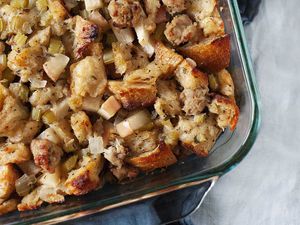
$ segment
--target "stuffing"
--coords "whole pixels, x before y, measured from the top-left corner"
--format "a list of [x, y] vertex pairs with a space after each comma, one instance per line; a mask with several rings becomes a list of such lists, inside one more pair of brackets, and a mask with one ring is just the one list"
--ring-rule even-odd
[[17, 209], [17, 207], [18, 201], [15, 199], [10, 199], [0, 204], [0, 215], [2, 215], [13, 211]]
[[30, 121], [24, 121], [22, 126], [21, 124], [13, 135], [8, 137], [9, 141], [13, 143], [19, 143], [21, 142], [25, 144], [29, 144], [32, 140], [37, 134], [41, 128], [42, 124], [41, 122], [32, 120], [28, 120]]
[[156, 17], [158, 12], [161, 7], [160, 1], [158, 0], [144, 0], [144, 3], [147, 15], [152, 19], [154, 20]]
[[161, 76], [163, 72], [160, 67], [160, 66], [155, 63], [156, 62], [151, 62], [143, 68], [134, 70], [135, 71], [130, 72], [125, 75], [123, 80], [127, 83], [130, 84], [139, 84], [143, 85], [143, 84], [155, 86], [157, 79]]
[[79, 164], [79, 168], [71, 171], [70, 173], [69, 171], [68, 177], [65, 183], [67, 190], [66, 190], [68, 194], [77, 195], [82, 195], [87, 193], [97, 188], [100, 184], [100, 180], [99, 175], [103, 167], [103, 163], [104, 163], [103, 159], [104, 158], [99, 155], [96, 155], [92, 156], [83, 156], [83, 158]]
[[216, 74], [216, 75], [218, 82], [218, 86], [219, 86], [218, 90], [221, 94], [229, 97], [234, 100], [234, 84], [230, 73], [225, 69], [220, 71]]
[[117, 73], [124, 74], [127, 72], [131, 72], [131, 71], [145, 67], [149, 62], [146, 53], [145, 53], [137, 47], [131, 44], [125, 44], [117, 42], [113, 43], [112, 42], [112, 47], [114, 59], [116, 70]]
[[48, 172], [53, 173], [61, 158], [63, 153], [60, 147], [59, 147], [50, 141], [45, 139], [34, 139], [31, 143], [30, 147], [32, 152], [35, 164], [43, 169]]
[[225, 128], [229, 126], [231, 130], [234, 130], [236, 126], [238, 120], [239, 114], [239, 110], [237, 106], [233, 100], [227, 97], [219, 95], [216, 95], [208, 106], [209, 111], [212, 113], [217, 114], [217, 123], [220, 128], [224, 130]]
[[208, 102], [208, 98], [207, 93], [208, 95], [208, 89], [203, 88], [199, 88], [194, 90], [192, 89], [184, 89], [182, 93], [180, 94], [180, 98], [184, 105], [183, 108], [184, 112], [185, 110], [186, 115], [197, 115], [201, 113], [204, 109], [206, 106]]
[[7, 143], [0, 146], [0, 151], [1, 155], [0, 160], [0, 165], [5, 165], [11, 163], [21, 163], [31, 159], [31, 153], [28, 147], [26, 146], [22, 143], [13, 144], [9, 143]]
[[88, 139], [88, 137], [92, 135], [92, 125], [89, 119], [89, 118], [84, 111], [80, 111], [71, 115], [71, 126], [75, 135], [81, 144], [82, 143], [86, 143]]
[[73, 95], [81, 96], [83, 97], [88, 96], [95, 97], [100, 96], [103, 94], [106, 87], [107, 81], [105, 69], [103, 62], [103, 60], [95, 56], [88, 56], [83, 59], [77, 63], [71, 66], [71, 90]]
[[111, 146], [106, 149], [104, 149], [104, 158], [108, 160], [112, 165], [118, 168], [120, 168], [123, 166], [125, 157], [126, 157], [127, 153], [127, 149], [122, 145], [118, 139], [116, 139]]
[[39, 106], [44, 105], [50, 102], [55, 102], [59, 99], [63, 97], [68, 94], [66, 89], [67, 89], [64, 83], [58, 83], [58, 81], [55, 85], [55, 86], [49, 84], [44, 88], [35, 90], [29, 98], [29, 102], [34, 106]]
[[20, 76], [21, 80], [21, 81], [26, 82], [30, 77], [31, 76], [41, 70], [45, 59], [43, 50], [41, 46], [32, 46], [34, 47], [30, 47], [24, 48], [20, 50], [12, 50], [8, 55], [7, 60], [7, 66], [12, 70], [14, 74]]
[[14, 135], [17, 130], [17, 128], [23, 125], [23, 121], [29, 117], [29, 114], [27, 108], [22, 105], [19, 101], [11, 96], [8, 96], [4, 99], [2, 109], [0, 112], [0, 122], [1, 120], [0, 127], [0, 136], [5, 137]]
[[119, 28], [124, 28], [128, 27], [133, 26], [138, 23], [140, 19], [144, 17], [144, 13], [142, 7], [139, 2], [140, 1], [132, 0], [134, 1], [128, 0], [112, 0], [109, 2], [108, 9], [107, 7], [110, 16], [112, 19], [112, 25]]
[[175, 51], [167, 47], [163, 44], [161, 42], [157, 42], [155, 46], [155, 59], [154, 61], [159, 67], [165, 76], [168, 76], [173, 73], [179, 64], [183, 61], [183, 57], [175, 52]]
[[164, 141], [167, 145], [173, 148], [174, 147], [178, 144], [179, 137], [179, 133], [177, 129], [176, 130], [173, 124], [172, 124], [170, 120], [162, 120], [160, 119], [155, 121], [157, 125], [158, 126], [162, 129], [162, 133], [161, 134], [160, 132], [159, 139]]
[[21, 203], [18, 204], [17, 207], [19, 211], [23, 211], [36, 209], [40, 207], [41, 206], [43, 202], [40, 198], [39, 193], [39, 189], [37, 188], [30, 192], [29, 194], [22, 198]]
[[213, 115], [207, 115], [203, 114], [192, 117], [186, 118], [180, 117], [177, 127], [176, 127], [179, 133], [179, 138], [182, 146], [193, 151], [198, 155], [202, 157], [206, 157], [211, 149], [217, 138], [221, 132], [221, 130], [216, 123], [215, 119]]
[[158, 94], [157, 92], [158, 97], [154, 105], [154, 107], [156, 111], [161, 118], [174, 117], [182, 112], [181, 111], [181, 107], [179, 99], [179, 92], [177, 89], [175, 81], [161, 80], [157, 82], [157, 84]]
[[174, 17], [171, 22], [168, 23], [164, 32], [165, 36], [170, 43], [175, 46], [191, 41], [193, 42], [197, 41], [198, 36], [199, 38], [200, 31], [197, 26], [197, 23], [194, 23], [187, 15], [183, 14], [184, 15], [179, 15]]
[[76, 15], [75, 20], [75, 26], [74, 33], [75, 37], [74, 42], [74, 55], [76, 59], [78, 59], [82, 57], [85, 53], [88, 48], [91, 44], [93, 42], [94, 42], [98, 35], [98, 26], [95, 24], [87, 20], [85, 20], [81, 17]]
[[199, 0], [197, 1], [189, 0], [187, 6], [187, 13], [198, 22], [203, 31], [205, 37], [215, 36], [219, 36], [224, 35], [225, 31], [224, 30], [224, 24], [218, 10], [218, 5], [216, 0]]
[[157, 130], [153, 130], [151, 131], [137, 131], [133, 134], [127, 137], [126, 136], [125, 142], [126, 146], [129, 148], [129, 155], [133, 156], [135, 155], [139, 155], [146, 152], [152, 151], [158, 146], [159, 142], [158, 138], [158, 134]]
[[160, 142], [159, 144], [154, 150], [145, 152], [139, 155], [136, 155], [127, 159], [127, 162], [133, 166], [137, 167], [138, 168], [143, 171], [150, 171], [155, 169], [169, 166], [177, 162], [177, 160], [170, 147], [163, 142]]
[[34, 34], [33, 35], [28, 41], [28, 43], [31, 47], [36, 46], [40, 46], [40, 45], [44, 46], [48, 46], [50, 41], [51, 31], [50, 27], [47, 27], [46, 29], [40, 30]]
[[208, 77], [207, 75], [196, 68], [196, 63], [189, 59], [187, 59], [182, 61], [177, 68], [175, 72], [175, 77], [176, 79], [183, 88], [187, 89], [208, 88]]
[[163, 4], [167, 7], [168, 12], [171, 14], [179, 13], [185, 10], [186, 8], [186, 0], [162, 0]]
[[52, 128], [53, 129], [55, 133], [63, 143], [63, 147], [66, 152], [73, 151], [77, 150], [77, 146], [76, 146], [78, 143], [76, 138], [72, 131], [71, 125], [69, 120], [60, 120], [60, 121], [50, 124], [50, 128]]
[[8, 165], [4, 165], [0, 166], [0, 199], [7, 199], [15, 189], [15, 181], [19, 178], [19, 174], [17, 170], [14, 168], [12, 164], [6, 164]]
[[157, 91], [155, 86], [146, 84], [131, 84], [126, 82], [118, 81], [109, 81], [108, 84], [108, 88], [122, 104], [124, 108], [130, 110], [137, 109], [142, 107], [146, 107], [150, 106], [154, 104], [156, 99], [156, 93]]
[[230, 35], [225, 35], [220, 37], [214, 37], [205, 39], [199, 43], [183, 47], [179, 51], [187, 57], [189, 57], [195, 61], [200, 69], [202, 69], [207, 72], [211, 72], [212, 73], [217, 72], [229, 66], [230, 60]]
[[113, 167], [110, 169], [113, 175], [120, 181], [128, 179], [132, 179], [136, 177], [139, 173], [139, 170], [136, 168], [126, 165], [127, 166], [119, 167]]

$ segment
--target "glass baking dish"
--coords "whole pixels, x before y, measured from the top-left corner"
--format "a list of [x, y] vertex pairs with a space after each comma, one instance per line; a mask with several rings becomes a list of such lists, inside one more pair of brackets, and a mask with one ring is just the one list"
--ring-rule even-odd
[[233, 76], [236, 88], [237, 101], [240, 108], [240, 118], [236, 130], [233, 132], [226, 130], [217, 141], [210, 155], [206, 158], [202, 158], [192, 155], [163, 171], [159, 171], [146, 175], [141, 175], [136, 179], [123, 185], [107, 185], [103, 188], [81, 197], [67, 197], [65, 203], [57, 205], [48, 205], [34, 211], [18, 212], [14, 212], [0, 217], [0, 224], [28, 224], [37, 223], [50, 224], [65, 221], [76, 218], [125, 205], [142, 200], [161, 195], [166, 193], [201, 184], [210, 181], [206, 189], [210, 188], [218, 178], [236, 166], [248, 153], [256, 138], [260, 122], [259, 106], [260, 104], [254, 75], [245, 39], [244, 32], [236, 0], [220, 0], [221, 13], [224, 21], [227, 32], [231, 35], [231, 65], [229, 69]]

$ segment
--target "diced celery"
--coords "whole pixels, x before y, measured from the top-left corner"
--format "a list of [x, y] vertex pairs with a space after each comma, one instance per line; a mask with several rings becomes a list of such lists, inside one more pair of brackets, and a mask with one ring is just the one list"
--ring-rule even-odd
[[27, 102], [29, 97], [29, 89], [26, 85], [22, 84], [20, 84], [19, 91], [18, 95], [19, 95], [20, 100], [23, 102]]
[[62, 166], [65, 172], [68, 172], [72, 170], [76, 165], [78, 157], [78, 155], [73, 155], [71, 156], [64, 162]]
[[58, 39], [54, 38], [53, 37], [50, 41], [49, 48], [48, 47], [48, 52], [51, 54], [56, 54], [63, 53], [64, 51], [64, 47], [62, 41]]
[[215, 91], [217, 90], [219, 85], [218, 86], [218, 82], [216, 78], [213, 74], [211, 74], [208, 76], [209, 80], [209, 85], [212, 90]]
[[8, 87], [10, 83], [14, 80], [15, 76], [10, 69], [6, 68], [3, 72], [2, 81], [1, 80], [2, 85], [5, 85], [3, 86]]
[[37, 108], [32, 108], [32, 112], [31, 116], [33, 120], [38, 121], [40, 121], [42, 114], [41, 110]]
[[28, 0], [11, 0], [10, 5], [15, 8], [20, 9], [25, 9], [28, 5]]
[[56, 120], [55, 114], [50, 110], [49, 110], [45, 112], [42, 117], [42, 121], [46, 124], [48, 125], [54, 123]]

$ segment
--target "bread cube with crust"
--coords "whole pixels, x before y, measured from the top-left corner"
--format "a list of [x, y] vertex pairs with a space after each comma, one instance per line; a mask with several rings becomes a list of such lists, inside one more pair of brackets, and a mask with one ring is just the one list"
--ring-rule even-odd
[[181, 141], [181, 145], [187, 149], [191, 150], [201, 157], [206, 157], [211, 149], [222, 130], [219, 128], [213, 115], [207, 115], [204, 114], [185, 118], [183, 117], [180, 118], [177, 127], [178, 132], [179, 130], [179, 140]]
[[212, 113], [217, 114], [217, 118], [216, 118], [218, 126], [222, 129], [224, 130], [226, 127], [230, 127], [231, 130], [234, 130], [236, 126], [239, 116], [239, 109], [234, 100], [231, 99], [227, 97], [219, 95], [215, 95], [215, 96], [212, 101], [208, 106], [209, 111]]
[[99, 175], [103, 167], [104, 161], [102, 156], [100, 155], [93, 155], [89, 156], [83, 156], [83, 157], [79, 163], [78, 168], [73, 170], [69, 172], [68, 177], [65, 183], [67, 194], [74, 195], [83, 195], [97, 188], [101, 183], [101, 181]]
[[109, 81], [108, 86], [108, 88], [122, 104], [125, 109], [131, 110], [139, 108], [146, 107], [153, 105], [155, 103], [157, 90], [155, 86], [147, 84], [131, 84], [127, 82], [121, 81]]
[[176, 69], [179, 64], [183, 61], [183, 57], [172, 49], [167, 47], [162, 43], [161, 42], [157, 42], [155, 46], [155, 59], [154, 61], [158, 66], [161, 70], [165, 77], [167, 77], [173, 73]]
[[24, 162], [30, 159], [31, 159], [31, 153], [29, 149], [25, 144], [21, 143], [11, 144], [13, 143], [7, 143], [0, 146], [0, 155], [1, 153], [0, 161], [0, 165], [5, 165], [11, 163], [16, 163], [16, 164]]
[[223, 69], [228, 67], [230, 62], [230, 35], [223, 35], [225, 36], [207, 38], [197, 44], [188, 45], [179, 49], [179, 50], [183, 55], [192, 59], [196, 62], [198, 67], [204, 71], [212, 73], [217, 72]]
[[40, 207], [41, 206], [43, 202], [40, 198], [39, 193], [39, 188], [36, 188], [27, 195], [22, 198], [21, 203], [18, 204], [17, 207], [19, 211], [23, 211], [36, 209]]
[[92, 125], [89, 118], [85, 112], [84, 111], [80, 111], [71, 115], [71, 126], [75, 135], [81, 144], [82, 143], [86, 143], [88, 139], [88, 137], [92, 135]]
[[227, 96], [234, 100], [235, 93], [234, 92], [234, 85], [233, 80], [230, 73], [225, 69], [216, 73], [216, 75], [219, 87], [218, 90], [222, 95]]
[[208, 87], [208, 78], [207, 74], [204, 73], [196, 68], [196, 64], [193, 60], [189, 59], [184, 59], [179, 65], [175, 71], [175, 78], [184, 89], [196, 89], [200, 88], [207, 89]]
[[161, 141], [156, 148], [152, 149], [154, 150], [147, 151], [141, 154], [133, 156], [127, 159], [127, 162], [133, 166], [138, 168], [143, 171], [151, 171], [158, 168], [161, 168], [169, 166], [177, 162], [177, 159], [172, 151], [170, 146]]
[[79, 16], [74, 17], [75, 23], [74, 36], [75, 34], [74, 43], [74, 55], [76, 59], [78, 59], [82, 57], [88, 49], [92, 42], [94, 42], [98, 35], [98, 29], [97, 25], [87, 20], [86, 20]]
[[16, 210], [17, 208], [18, 201], [15, 199], [10, 199], [0, 204], [0, 215], [4, 215], [5, 214]]
[[15, 189], [15, 181], [19, 178], [19, 174], [17, 170], [14, 168], [12, 164], [6, 164], [8, 165], [4, 165], [0, 166], [0, 199], [7, 199]]

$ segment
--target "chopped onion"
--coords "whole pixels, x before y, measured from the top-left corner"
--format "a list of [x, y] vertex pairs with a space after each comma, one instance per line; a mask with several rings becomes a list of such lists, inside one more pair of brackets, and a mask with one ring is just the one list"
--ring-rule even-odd
[[134, 34], [131, 28], [126, 28], [122, 29], [115, 27], [112, 25], [111, 25], [113, 32], [118, 41], [125, 44], [129, 44], [133, 42], [135, 38], [134, 39]]
[[82, 109], [88, 111], [93, 112], [97, 112], [99, 109], [101, 105], [102, 101], [103, 100], [99, 97], [84, 97], [83, 100], [82, 105]]
[[103, 7], [103, 1], [101, 0], [84, 0], [85, 4], [85, 7], [87, 11], [89, 11], [101, 8]]
[[42, 88], [46, 87], [47, 83], [47, 82], [46, 80], [42, 80], [34, 78], [29, 78], [29, 80], [31, 84], [31, 88], [34, 89]]
[[146, 30], [144, 25], [143, 22], [141, 22], [136, 26], [134, 28], [136, 32], [139, 44], [143, 47], [143, 49], [148, 55], [150, 58], [154, 53], [154, 45], [151, 40], [149, 31]]
[[23, 196], [27, 195], [31, 191], [35, 184], [37, 180], [36, 179], [34, 175], [30, 175], [24, 174], [24, 175], [17, 179], [15, 183], [16, 192], [17, 192], [19, 196]]
[[102, 105], [98, 113], [107, 120], [108, 120], [113, 117], [122, 106], [121, 105], [114, 96], [110, 96]]
[[47, 62], [45, 62], [43, 66], [44, 70], [46, 73], [54, 82], [57, 81], [60, 76], [64, 71], [70, 59], [66, 55], [60, 54], [55, 54], [54, 57], [50, 57]]
[[114, 55], [112, 50], [107, 50], [109, 51], [104, 51], [103, 58], [104, 63], [106, 64], [110, 64], [114, 62]]
[[61, 102], [54, 104], [52, 109], [51, 110], [55, 115], [55, 116], [58, 120], [62, 119], [66, 116], [67, 116], [68, 113], [70, 108], [68, 102], [68, 100], [66, 99], [62, 100]]
[[38, 137], [40, 139], [46, 139], [54, 143], [54, 144], [58, 144], [61, 143], [61, 140], [54, 130], [55, 129], [49, 128], [48, 128], [42, 132]]
[[118, 132], [121, 137], [125, 137], [128, 136], [134, 132], [134, 131], [139, 129], [143, 127], [150, 122], [151, 122], [151, 117], [148, 111], [146, 110], [141, 110], [126, 119], [120, 123], [116, 125], [117, 132]]
[[89, 149], [92, 154], [100, 154], [104, 152], [104, 146], [102, 137], [98, 136], [94, 136], [96, 137], [89, 137], [88, 142], [89, 140]]
[[19, 166], [23, 172], [28, 175], [34, 175], [38, 174], [41, 170], [41, 168], [35, 165], [35, 163], [31, 160], [29, 161], [28, 161], [18, 164], [18, 168]]

